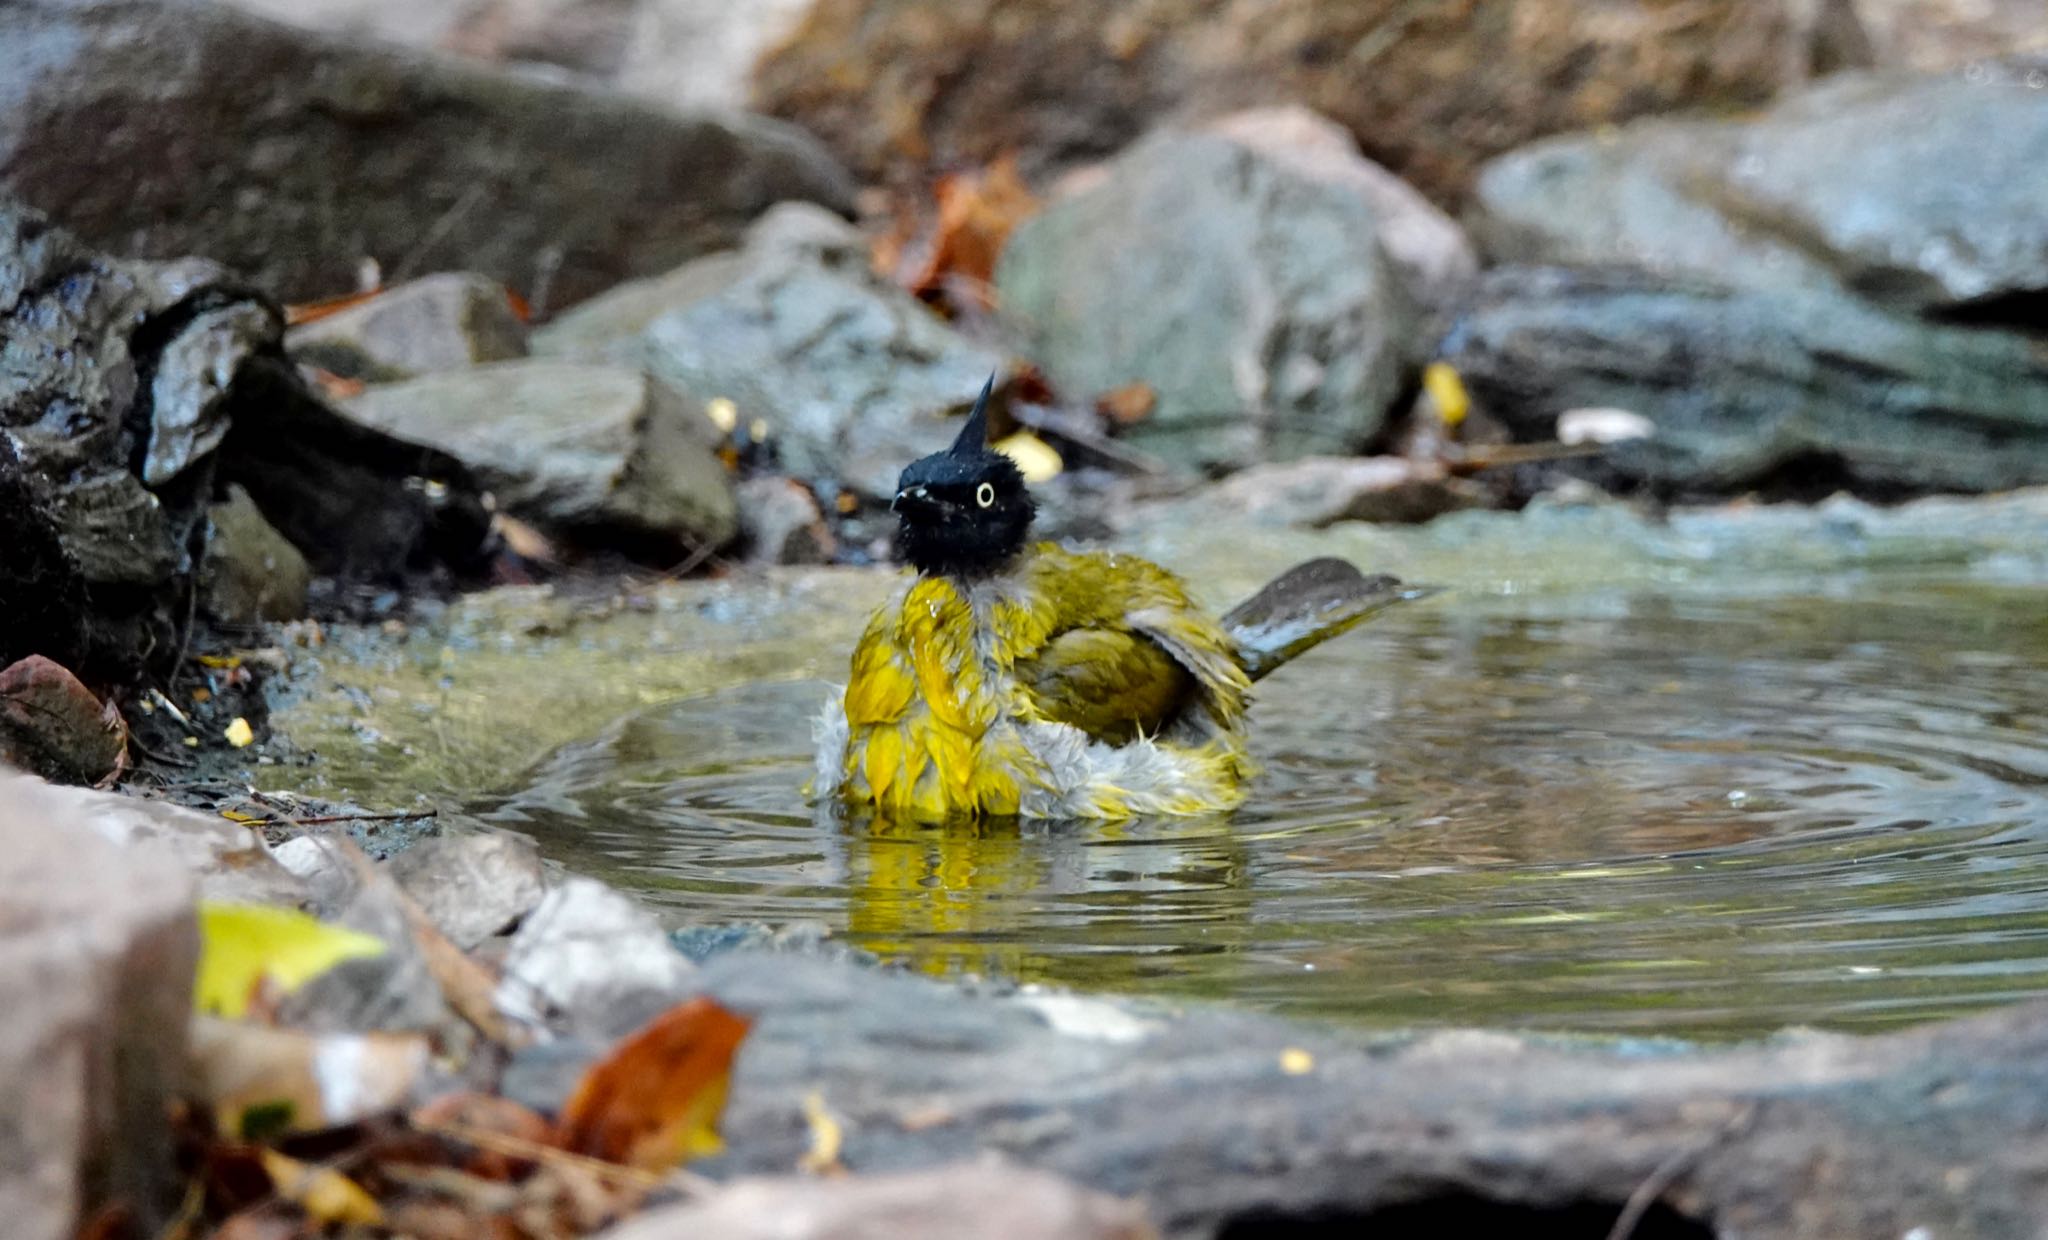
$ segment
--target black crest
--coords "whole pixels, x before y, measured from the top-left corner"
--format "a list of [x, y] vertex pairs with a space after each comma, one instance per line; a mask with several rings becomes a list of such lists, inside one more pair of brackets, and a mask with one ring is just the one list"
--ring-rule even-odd
[[987, 445], [987, 418], [994, 385], [991, 375], [950, 448], [915, 461], [902, 472], [892, 507], [899, 515], [896, 545], [900, 557], [927, 575], [989, 576], [1005, 568], [1023, 548], [1036, 509], [1020, 471], [1008, 457]]

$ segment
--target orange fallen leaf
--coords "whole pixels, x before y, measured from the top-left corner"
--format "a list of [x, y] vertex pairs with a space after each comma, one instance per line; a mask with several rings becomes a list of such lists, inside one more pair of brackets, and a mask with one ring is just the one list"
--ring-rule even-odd
[[902, 226], [876, 246], [875, 260], [896, 272], [903, 287], [927, 301], [965, 303], [963, 307], [985, 312], [993, 307], [991, 292], [996, 264], [1014, 228], [1041, 206], [1020, 175], [1014, 157], [1005, 155], [983, 170], [940, 177], [934, 189], [938, 217], [920, 257], [906, 239]]
[[649, 1171], [665, 1171], [691, 1158], [717, 1152], [722, 1147], [715, 1125], [723, 1108], [732, 1058], [752, 1023], [701, 996], [674, 1007], [629, 1036], [586, 1072], [564, 1109], [556, 1129], [557, 1143], [566, 1150]]
[[1150, 384], [1135, 382], [1106, 391], [1097, 397], [1096, 404], [1098, 411], [1118, 426], [1129, 426], [1138, 423], [1150, 416], [1157, 404], [1157, 394]]
[[295, 326], [317, 321], [373, 299], [385, 291], [379, 286], [348, 294], [306, 302], [289, 304], [284, 308], [287, 326]]

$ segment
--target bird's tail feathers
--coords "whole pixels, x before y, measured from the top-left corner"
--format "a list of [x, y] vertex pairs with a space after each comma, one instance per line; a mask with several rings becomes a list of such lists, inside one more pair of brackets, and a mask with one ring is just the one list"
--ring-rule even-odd
[[1350, 629], [1396, 603], [1422, 598], [1439, 592], [1436, 587], [1408, 585], [1389, 575], [1364, 576], [1354, 565], [1332, 556], [1303, 562], [1285, 572], [1222, 617], [1223, 626], [1237, 646], [1239, 662], [1251, 679], [1257, 680], [1315, 646]]

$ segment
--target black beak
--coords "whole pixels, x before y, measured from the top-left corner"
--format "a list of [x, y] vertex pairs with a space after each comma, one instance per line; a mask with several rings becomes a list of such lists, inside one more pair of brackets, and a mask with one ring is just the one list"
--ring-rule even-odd
[[890, 504], [891, 510], [902, 515], [912, 517], [932, 515], [940, 511], [944, 502], [929, 494], [925, 486], [917, 485], [900, 490]]

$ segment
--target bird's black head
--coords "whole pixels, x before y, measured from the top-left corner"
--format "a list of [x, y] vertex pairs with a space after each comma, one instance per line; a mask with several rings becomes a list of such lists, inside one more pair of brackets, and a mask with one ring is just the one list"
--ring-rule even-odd
[[899, 557], [925, 575], [987, 576], [1003, 569], [1024, 546], [1036, 508], [1013, 461], [986, 445], [987, 408], [994, 380], [991, 376], [954, 443], [948, 449], [913, 462], [901, 474], [892, 508], [899, 516], [896, 545]]

